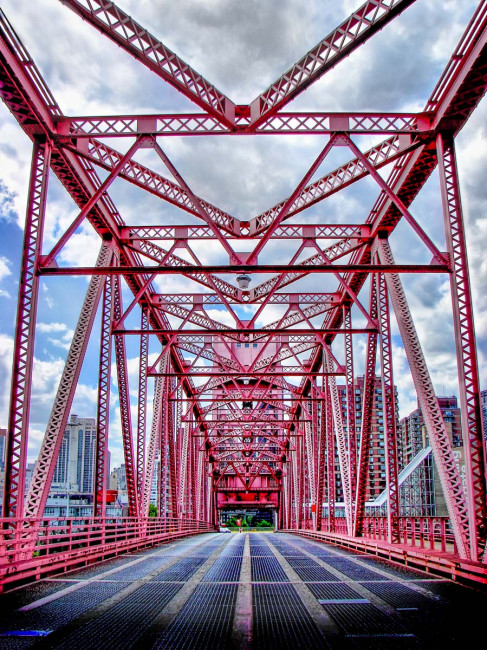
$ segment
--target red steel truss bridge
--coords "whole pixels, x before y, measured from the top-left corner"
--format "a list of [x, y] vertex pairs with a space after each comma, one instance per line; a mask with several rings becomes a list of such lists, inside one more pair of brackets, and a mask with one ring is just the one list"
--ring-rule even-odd
[[[7, 441], [0, 572], [4, 585], [168, 540], [214, 529], [225, 510], [271, 509], [278, 529], [403, 561], [448, 575], [487, 582], [486, 551], [487, 520], [486, 467], [472, 301], [454, 140], [484, 95], [487, 85], [487, 1], [480, 1], [433, 92], [420, 112], [325, 112], [314, 112], [292, 111], [291, 102], [366, 43], [414, 4], [414, 0], [368, 0], [249, 104], [235, 103], [110, 0], [61, 0], [72, 20], [83, 20], [188, 100], [194, 111], [146, 115], [70, 116], [63, 113], [37, 66], [3, 11], [0, 15], [0, 95], [33, 147], [21, 267]], [[180, 138], [189, 152], [194, 139], [270, 136], [316, 139], [322, 149], [286, 198], [247, 220], [241, 220], [197, 194], [166, 152], [167, 138]], [[25, 483], [37, 309], [44, 276], [81, 276], [89, 281], [29, 489]], [[401, 279], [406, 274], [443, 274], [449, 278], [456, 344], [466, 481], [462, 481]], [[90, 338], [99, 337], [96, 452], [93, 517], [82, 521], [44, 518], [44, 510]], [[398, 462], [400, 453], [391, 330], [392, 314], [397, 322], [447, 507], [448, 518], [402, 516]], [[112, 519], [105, 516], [110, 399], [119, 401], [128, 497], [128, 517]], [[77, 215], [49, 251], [43, 243], [48, 181], [54, 174], [77, 207]], [[361, 206], [354, 223], [333, 223], [327, 218], [326, 200], [366, 178], [378, 188], [371, 210]], [[377, 390], [382, 402], [385, 500], [381, 516], [371, 517], [365, 506], [371, 493], [369, 459], [375, 443], [373, 413]], [[142, 213], [127, 219], [109, 194], [114, 181], [130, 186], [132, 192], [149, 193], [178, 216], [172, 222]], [[433, 172], [439, 176], [438, 214], [447, 248], [440, 251], [410, 207]], [[99, 252], [94, 266], [66, 266], [60, 255], [78, 229], [87, 222], [99, 236]], [[139, 341], [138, 384], [129, 388], [128, 339]], [[157, 281], [171, 274], [184, 281], [187, 293], [160, 293]], [[151, 489], [157, 475], [159, 517], [148, 519]], [[348, 160], [331, 171], [323, 171], [338, 150]], [[355, 408], [358, 367], [362, 378], [360, 411]], [[397, 226], [414, 244], [401, 251]], [[111, 389], [111, 363], [116, 367], [118, 394]], [[136, 414], [132, 419], [130, 394], [137, 393]], [[157, 166], [142, 164], [148, 149]], [[98, 312], [102, 334], [93, 327]], [[312, 221], [305, 211], [315, 206]]]

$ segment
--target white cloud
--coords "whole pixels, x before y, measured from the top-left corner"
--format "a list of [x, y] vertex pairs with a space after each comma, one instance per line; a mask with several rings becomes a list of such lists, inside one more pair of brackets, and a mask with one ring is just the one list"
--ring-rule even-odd
[[61, 338], [62, 339], [56, 338], [49, 338], [49, 342], [54, 346], [65, 350], [69, 350], [73, 338], [74, 330], [68, 329]]
[[4, 279], [12, 274], [10, 268], [11, 263], [9, 259], [5, 257], [1, 256], [0, 257], [0, 281], [3, 281]]
[[47, 323], [39, 322], [36, 326], [37, 331], [45, 333], [60, 332], [65, 332], [68, 326], [64, 323], [55, 322]]
[[[6, 257], [0, 256], [0, 283], [4, 281], [7, 278], [12, 275], [10, 267], [12, 262]], [[10, 298], [11, 296], [8, 290], [4, 289], [0, 287], [0, 297]]]
[[40, 302], [45, 304], [50, 310], [54, 309], [55, 305], [55, 301], [50, 292], [48, 287], [44, 284], [41, 283], [41, 287]]
[[8, 420], [10, 385], [12, 366], [12, 360], [14, 343], [13, 338], [2, 333], [0, 333], [0, 426], [5, 427]]

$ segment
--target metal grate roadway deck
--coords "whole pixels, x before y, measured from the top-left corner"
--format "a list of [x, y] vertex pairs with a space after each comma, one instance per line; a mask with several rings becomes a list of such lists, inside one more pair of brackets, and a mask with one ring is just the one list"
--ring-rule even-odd
[[88, 648], [95, 650], [103, 650], [107, 648], [127, 648], [137, 641], [183, 585], [175, 583], [148, 583], [141, 586], [138, 590], [95, 618], [88, 621], [65, 637], [61, 642], [57, 642], [55, 647], [60, 650], [84, 650]]
[[173, 581], [179, 582], [188, 580], [206, 560], [206, 557], [190, 557], [188, 558], [183, 558], [175, 564], [152, 578], [152, 581], [166, 582]]
[[0, 632], [11, 630], [47, 630], [51, 631], [67, 624], [72, 620], [91, 609], [130, 584], [126, 582], [104, 582], [100, 581], [88, 583], [80, 589], [62, 596], [53, 602], [47, 603], [29, 611], [13, 611], [0, 624]]
[[253, 629], [254, 647], [264, 650], [278, 648], [283, 649], [291, 649], [302, 648], [308, 650], [319, 649], [330, 647], [324, 638], [305, 607], [296, 590], [291, 584], [255, 584], [253, 588]]
[[159, 639], [153, 648], [190, 649], [206, 649], [217, 650], [231, 646], [230, 644], [238, 585], [206, 584], [200, 584]]
[[276, 558], [274, 557], [256, 557], [252, 556], [251, 565], [252, 582], [289, 582], [289, 579]]
[[345, 602], [338, 604], [329, 604], [323, 605], [324, 609], [329, 613], [343, 631], [349, 636], [371, 637], [382, 636], [413, 636], [399, 621], [389, 616], [370, 603], [350, 603]]
[[203, 578], [203, 582], [238, 582], [239, 580], [242, 563], [242, 557], [221, 557], [216, 560], [211, 568], [207, 572]]

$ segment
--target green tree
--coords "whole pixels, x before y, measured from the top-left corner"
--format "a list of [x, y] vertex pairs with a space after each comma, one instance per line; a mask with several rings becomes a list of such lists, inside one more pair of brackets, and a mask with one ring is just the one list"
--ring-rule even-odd
[[157, 517], [157, 508], [154, 504], [150, 503], [149, 506], [149, 517]]

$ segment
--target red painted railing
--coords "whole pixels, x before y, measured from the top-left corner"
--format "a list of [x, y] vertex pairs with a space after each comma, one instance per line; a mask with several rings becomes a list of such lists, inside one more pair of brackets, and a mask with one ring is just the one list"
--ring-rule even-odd
[[19, 519], [9, 518], [0, 520], [0, 590], [7, 584], [34, 578], [39, 579], [44, 576], [64, 571], [139, 548], [146, 547], [205, 532], [215, 532], [215, 527], [205, 522], [195, 520], [164, 518], [67, 518]]
[[[457, 550], [448, 517], [419, 517], [410, 516], [406, 517], [398, 517], [397, 521], [399, 537], [399, 544], [422, 549], [430, 549], [447, 553], [456, 554]], [[363, 539], [367, 539], [388, 542], [387, 517], [372, 517], [364, 517]], [[323, 518], [321, 530], [325, 532], [348, 536], [347, 523], [345, 517], [335, 517], [333, 529], [327, 520]], [[311, 529], [313, 524], [310, 519], [306, 528]]]
[[[454, 538], [449, 523], [449, 517], [409, 517], [398, 517], [399, 543], [405, 545], [423, 549], [429, 549], [444, 552], [457, 553]], [[369, 539], [387, 541], [387, 519], [383, 517], [364, 517], [364, 532], [363, 537]]]

